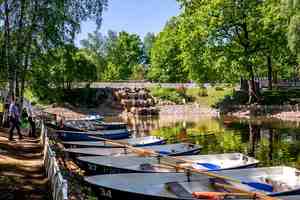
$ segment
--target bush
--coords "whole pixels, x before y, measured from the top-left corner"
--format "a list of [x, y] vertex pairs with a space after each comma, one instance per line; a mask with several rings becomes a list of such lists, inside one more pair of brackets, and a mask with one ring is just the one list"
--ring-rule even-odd
[[217, 91], [224, 91], [224, 88], [219, 86], [216, 86], [215, 89]]
[[198, 89], [198, 96], [203, 97], [207, 97], [208, 96], [208, 92], [206, 88], [204, 87], [202, 87]]

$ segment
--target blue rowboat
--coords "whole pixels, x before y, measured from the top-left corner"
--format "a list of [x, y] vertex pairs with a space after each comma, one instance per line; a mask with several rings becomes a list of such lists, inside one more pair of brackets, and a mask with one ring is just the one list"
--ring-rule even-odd
[[[147, 137], [132, 138], [119, 140], [115, 140], [115, 142], [119, 142], [127, 144], [131, 146], [138, 147], [150, 146], [155, 145], [161, 145], [166, 143], [166, 140], [160, 137], [154, 136], [145, 136]], [[118, 145], [113, 145], [107, 142], [103, 141], [71, 141], [69, 142], [63, 142], [64, 146], [68, 148], [87, 148], [91, 147], [106, 148], [114, 148], [121, 147]], [[99, 138], [95, 137], [89, 136], [95, 139], [97, 139]]]
[[[142, 157], [135, 156], [129, 157], [122, 157], [100, 156], [94, 156], [88, 157], [78, 157], [77, 162], [81, 168], [85, 170], [89, 174], [100, 174], [127, 173], [153, 173], [157, 172], [161, 173], [168, 172], [181, 172], [173, 167], [167, 165], [171, 162], [168, 158]], [[233, 169], [247, 168], [254, 167], [260, 162], [255, 159], [239, 153], [230, 153], [226, 154], [206, 155], [179, 156], [174, 158], [180, 160], [184, 160], [179, 163], [178, 161], [175, 163], [198, 169], [210, 171], [215, 171]]]
[[[195, 199], [192, 195], [193, 192], [224, 192], [228, 191], [228, 187], [225, 191], [213, 183], [212, 182], [210, 177], [201, 174], [179, 173], [133, 173], [129, 174], [114, 174], [85, 177], [85, 181], [90, 184], [95, 193], [99, 199], [115, 199], [130, 200], [134, 199], [153, 200], [190, 200]], [[250, 180], [265, 183], [272, 184], [274, 191], [270, 192], [258, 191], [245, 185], [234, 185], [234, 187], [251, 192], [258, 192], [266, 194], [270, 196], [275, 196], [282, 200], [300, 200], [300, 186], [299, 171], [293, 168], [285, 167], [281, 167], [260, 168], [240, 169], [220, 171], [215, 173], [222, 175], [245, 180]], [[236, 197], [235, 200], [246, 199]], [[254, 197], [247, 199], [258, 199]], [[266, 179], [270, 179], [267, 182]]]
[[[84, 156], [131, 156], [138, 155], [131, 150], [127, 148], [71, 148], [69, 149], [65, 149], [65, 153], [66, 151], [71, 157]], [[183, 155], [194, 155], [199, 153], [202, 147], [198, 145], [191, 144], [185, 143], [179, 143], [175, 144], [161, 145], [149, 146], [145, 147], [142, 149], [151, 150], [152, 150], [162, 155], [176, 156]]]
[[104, 140], [101, 138], [114, 140], [121, 139], [125, 139], [130, 137], [131, 133], [131, 131], [129, 131], [126, 129], [121, 129], [119, 130], [112, 130], [92, 131], [85, 132], [77, 131], [56, 131], [57, 134], [60, 139], [64, 141], [99, 141]]

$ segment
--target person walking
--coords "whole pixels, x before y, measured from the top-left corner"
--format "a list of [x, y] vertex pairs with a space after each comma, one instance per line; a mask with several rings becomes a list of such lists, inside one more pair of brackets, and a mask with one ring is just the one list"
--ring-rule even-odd
[[36, 136], [36, 128], [34, 118], [32, 107], [32, 106], [30, 102], [29, 101], [26, 107], [26, 109], [29, 125], [30, 123], [29, 137], [31, 137], [35, 138]]
[[16, 100], [14, 96], [12, 96], [11, 102], [9, 108], [9, 118], [11, 125], [9, 132], [10, 133], [9, 137], [9, 141], [12, 141], [13, 139], [13, 133], [14, 129], [17, 129], [17, 133], [19, 136], [20, 141], [23, 137], [20, 130], [20, 113], [17, 103], [16, 105]]

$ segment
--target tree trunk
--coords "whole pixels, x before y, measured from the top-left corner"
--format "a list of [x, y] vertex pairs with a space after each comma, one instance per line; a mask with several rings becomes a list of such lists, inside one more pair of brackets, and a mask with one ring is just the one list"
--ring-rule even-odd
[[19, 14], [20, 12], [18, 24], [17, 39], [16, 59], [15, 74], [15, 87], [16, 85], [15, 92], [17, 97], [20, 97], [20, 79], [23, 79], [19, 76], [21, 75], [22, 77], [22, 73], [24, 70], [23, 59], [24, 59], [23, 55], [24, 49], [24, 41], [25, 43], [23, 36], [23, 19], [25, 7], [25, 2], [24, 0], [20, 0], [20, 7]]
[[11, 65], [10, 60], [10, 30], [9, 13], [9, 9], [8, 0], [6, 0], [4, 1], [4, 5], [5, 23], [4, 21], [5, 27], [5, 48], [5, 64], [7, 69], [8, 81], [9, 87], [9, 91], [8, 95], [11, 96], [15, 95], [14, 94], [14, 69]]
[[271, 58], [272, 59], [270, 55], [268, 55], [267, 58], [268, 72], [268, 86], [269, 90], [272, 90], [272, 73], [273, 75], [272, 68], [272, 62]]
[[255, 78], [252, 65], [250, 63], [249, 67], [250, 77], [251, 78], [248, 85], [249, 85], [249, 91], [248, 89], [249, 94], [249, 98], [248, 102], [249, 104], [255, 101], [255, 100], [257, 101], [259, 100], [258, 93], [258, 87], [257, 87], [255, 82]]
[[271, 127], [269, 130], [269, 160], [272, 161], [273, 161], [274, 144], [274, 131]]

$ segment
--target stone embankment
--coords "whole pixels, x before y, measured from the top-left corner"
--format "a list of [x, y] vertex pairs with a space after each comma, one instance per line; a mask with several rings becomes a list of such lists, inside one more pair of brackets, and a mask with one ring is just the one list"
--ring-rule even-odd
[[274, 118], [287, 121], [300, 121], [300, 106], [298, 105], [237, 105], [239, 106], [234, 106], [231, 108], [226, 108], [229, 110], [231, 109], [231, 112], [227, 112], [226, 115], [227, 115], [244, 118], [257, 117], [263, 117]]
[[208, 116], [215, 117], [219, 116], [219, 114], [218, 110], [212, 108], [201, 106], [197, 104], [188, 104], [184, 105], [167, 105], [159, 106], [160, 111], [160, 115], [195, 115]]

